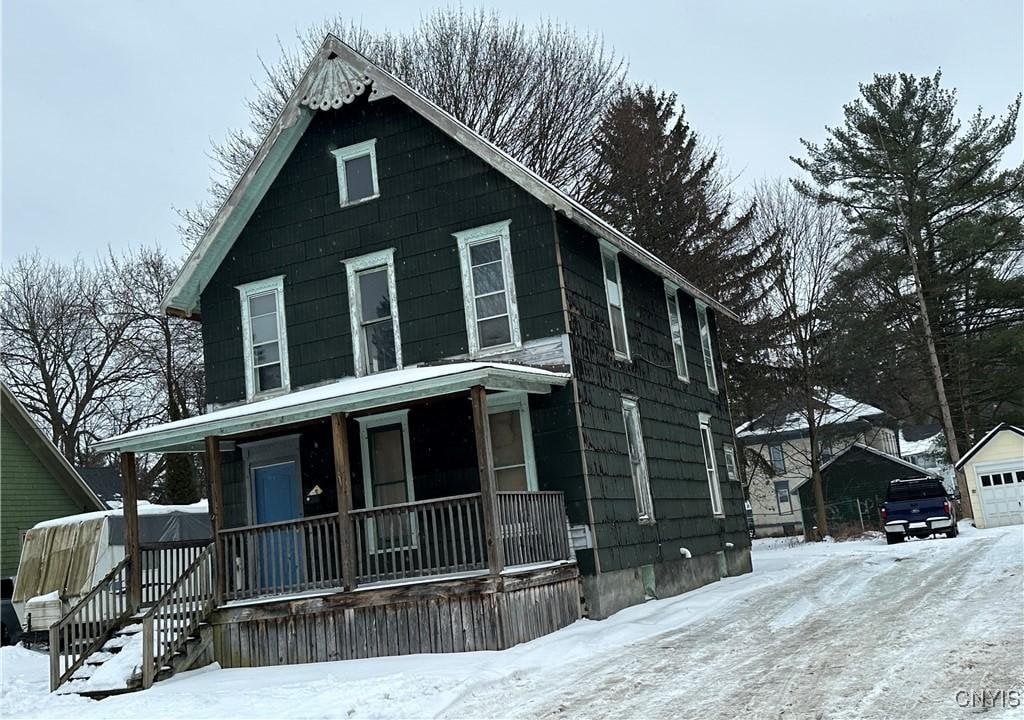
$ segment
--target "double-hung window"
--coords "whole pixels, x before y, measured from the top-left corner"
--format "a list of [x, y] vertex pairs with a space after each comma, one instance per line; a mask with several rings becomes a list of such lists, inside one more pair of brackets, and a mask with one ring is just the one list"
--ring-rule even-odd
[[621, 279], [617, 249], [602, 243], [601, 248], [602, 268], [607, 301], [613, 348], [615, 356], [621, 359], [630, 360], [630, 352], [625, 317]]
[[793, 512], [792, 504], [788, 481], [776, 481], [774, 484], [778, 509], [779, 514], [789, 514]]
[[248, 399], [276, 391], [288, 390], [290, 385], [283, 289], [283, 275], [236, 287], [240, 293], [246, 392]]
[[718, 387], [710, 328], [707, 307], [702, 303], [698, 302], [696, 305], [701, 343], [704, 362], [707, 378], [708, 389], [712, 392], [718, 392]]
[[510, 221], [506, 221], [455, 233], [459, 251], [469, 351], [472, 356], [484, 351], [521, 347], [519, 322], [511, 254], [509, 229]]
[[638, 520], [642, 523], [655, 523], [652, 496], [647, 465], [647, 461], [637, 400], [630, 397], [622, 397], [622, 411], [626, 434], [628, 455], [637, 508]]
[[394, 248], [345, 261], [346, 270], [355, 373], [359, 376], [402, 367], [402, 353], [396, 291], [394, 260]]
[[376, 140], [372, 139], [361, 143], [337, 149], [331, 152], [336, 158], [340, 205], [345, 206], [374, 198], [379, 195], [375, 149]]
[[713, 514], [720, 516], [723, 512], [721, 489], [714, 452], [714, 445], [710, 425], [710, 415], [703, 413], [699, 413], [699, 423], [701, 439]]
[[786, 472], [785, 456], [782, 445], [770, 445], [769, 448], [770, 460], [773, 474], [780, 475]]
[[677, 377], [685, 382], [689, 381], [686, 353], [683, 336], [681, 315], [678, 300], [678, 288], [670, 283], [666, 282], [665, 289], [669, 323], [670, 336], [673, 349]]
[[487, 409], [497, 491], [534, 491], [538, 488], [527, 394], [518, 392], [509, 392], [488, 395]]

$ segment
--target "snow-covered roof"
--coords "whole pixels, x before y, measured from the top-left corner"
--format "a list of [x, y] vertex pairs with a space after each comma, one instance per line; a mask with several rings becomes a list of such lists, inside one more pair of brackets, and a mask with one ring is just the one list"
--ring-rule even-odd
[[97, 452], [122, 451], [165, 451], [172, 450], [199, 449], [206, 436], [225, 436], [328, 416], [336, 412], [350, 412], [450, 393], [480, 385], [491, 390], [522, 390], [541, 393], [569, 382], [569, 374], [529, 366], [483, 362], [461, 362], [430, 366], [421, 366], [357, 377], [348, 377], [322, 385], [292, 392], [274, 397], [224, 408], [204, 414], [111, 437], [91, 446]]
[[164, 310], [188, 316], [197, 316], [201, 292], [216, 270], [309, 124], [314, 112], [340, 108], [368, 91], [370, 100], [393, 96], [536, 198], [593, 234], [617, 247], [628, 257], [679, 286], [683, 290], [726, 316], [740, 320], [731, 310], [692, 283], [658, 257], [427, 98], [330, 33], [313, 57], [252, 160], [211, 222], [206, 233], [188, 257], [162, 303]]
[[[201, 500], [193, 504], [181, 505], [159, 505], [139, 500], [138, 505], [138, 516], [150, 516], [170, 514], [176, 512], [204, 514], [208, 513], [208, 500]], [[36, 529], [69, 525], [107, 517], [119, 517], [123, 516], [123, 509], [115, 509], [78, 514], [42, 521], [32, 527]]]
[[[824, 472], [838, 460], [852, 451], [862, 451], [874, 454], [889, 461], [920, 473], [919, 477], [937, 477], [936, 475], [908, 461], [880, 450], [861, 443], [854, 443], [835, 455], [826, 462], [821, 465], [820, 471]], [[805, 484], [811, 477], [805, 476], [792, 486], [792, 491], [796, 491]]]
[[936, 433], [930, 436], [916, 440], [911, 440], [906, 437], [903, 429], [899, 430], [899, 443], [901, 455], [905, 457], [911, 457], [919, 455], [936, 453], [942, 451], [942, 440], [943, 436], [941, 432]]
[[961, 457], [954, 467], [958, 470], [965, 464], [996, 435], [1003, 431], [1014, 432], [1024, 437], [1024, 429], [1004, 422], [994, 428], [987, 433]]
[[[884, 411], [874, 406], [847, 397], [837, 393], [821, 392], [816, 397], [817, 427], [835, 426], [863, 419], [873, 419], [884, 415]], [[809, 430], [805, 410], [790, 406], [772, 411], [739, 426], [736, 430], [736, 437], [749, 437], [780, 433], [802, 432]]]

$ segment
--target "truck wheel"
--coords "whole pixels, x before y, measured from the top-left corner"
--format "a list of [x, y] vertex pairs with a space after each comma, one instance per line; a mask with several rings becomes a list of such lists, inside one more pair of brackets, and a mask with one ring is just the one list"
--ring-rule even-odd
[[886, 540], [888, 545], [902, 543], [906, 537], [901, 534], [896, 534], [886, 533]]
[[946, 533], [947, 538], [954, 538], [958, 536], [958, 527], [955, 522], [951, 530]]

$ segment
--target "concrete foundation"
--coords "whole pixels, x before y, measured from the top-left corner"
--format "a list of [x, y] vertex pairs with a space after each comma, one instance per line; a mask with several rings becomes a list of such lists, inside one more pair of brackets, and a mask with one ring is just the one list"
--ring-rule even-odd
[[741, 547], [685, 559], [673, 560], [646, 566], [585, 576], [581, 578], [585, 603], [588, 615], [591, 619], [603, 619], [624, 608], [641, 603], [653, 598], [663, 598], [681, 594], [716, 581], [725, 576], [734, 576], [752, 572], [750, 547]]

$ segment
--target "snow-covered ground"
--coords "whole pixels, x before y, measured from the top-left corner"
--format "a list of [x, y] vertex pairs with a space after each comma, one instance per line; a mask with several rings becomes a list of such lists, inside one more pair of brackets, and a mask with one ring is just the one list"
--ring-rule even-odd
[[[963, 523], [960, 538], [914, 541], [889, 547], [880, 539], [807, 545], [769, 540], [754, 543], [754, 573], [722, 581], [680, 597], [648, 602], [600, 622], [586, 621], [508, 651], [413, 656], [271, 668], [221, 670], [215, 666], [177, 676], [146, 691], [95, 701], [46, 693], [47, 657], [21, 648], [2, 649], [0, 715], [7, 717], [143, 718], [314, 717], [367, 718], [444, 717], [567, 717], [944, 718], [975, 715], [981, 708], [962, 707], [963, 691], [1024, 690], [1024, 527], [977, 531]], [[1024, 717], [1024, 707], [1003, 708], [998, 700], [985, 717]]]

